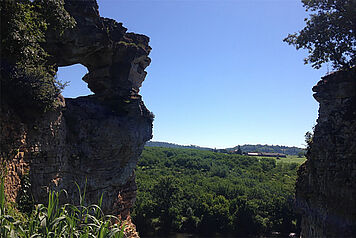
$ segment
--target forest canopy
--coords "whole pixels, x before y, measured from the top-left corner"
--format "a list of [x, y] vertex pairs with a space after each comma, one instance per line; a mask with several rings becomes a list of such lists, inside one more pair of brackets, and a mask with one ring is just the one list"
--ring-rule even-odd
[[158, 232], [184, 232], [212, 235], [217, 232], [239, 237], [254, 236], [264, 234], [269, 234], [273, 231], [278, 231], [284, 234], [297, 231], [297, 216], [293, 208], [294, 188], [299, 164], [293, 163], [287, 163], [270, 158], [260, 158], [191, 149], [185, 149], [150, 147], [146, 147], [138, 163], [136, 174], [138, 189], [137, 198], [132, 216], [139, 232], [143, 236]]

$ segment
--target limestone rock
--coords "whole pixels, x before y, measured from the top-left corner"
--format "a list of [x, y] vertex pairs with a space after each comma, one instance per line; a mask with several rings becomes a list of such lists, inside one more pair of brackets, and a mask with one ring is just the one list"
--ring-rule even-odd
[[149, 37], [128, 32], [121, 24], [111, 19], [100, 17], [96, 0], [65, 0], [65, 8], [76, 21], [76, 27], [66, 31], [60, 38], [49, 31], [44, 47], [51, 56], [51, 61], [59, 67], [80, 63], [88, 68], [88, 72], [83, 78], [94, 95], [72, 99], [65, 99], [61, 96], [58, 97], [58, 105], [56, 109], [39, 116], [34, 120], [25, 122], [9, 107], [7, 102], [1, 102], [0, 120], [1, 132], [1, 160], [5, 161], [8, 172], [6, 179], [7, 196], [14, 201], [21, 187], [21, 177], [25, 174], [29, 174], [31, 183], [31, 192], [36, 202], [46, 203], [48, 189], [56, 190], [65, 189], [68, 193], [67, 201], [77, 203], [79, 198], [75, 183], [80, 184], [82, 191], [86, 185], [87, 194], [86, 199], [87, 203], [97, 203], [100, 196], [104, 193], [103, 206], [104, 213], [117, 215], [128, 221], [127, 236], [136, 237], [135, 227], [130, 220], [130, 210], [136, 198], [136, 187], [134, 169], [145, 144], [152, 136], [152, 125], [153, 117], [143, 103], [139, 94], [139, 89], [146, 75], [145, 69], [150, 63], [150, 54]]
[[302, 214], [301, 237], [355, 237], [356, 231], [356, 119], [356, 69], [354, 68], [348, 71], [340, 71], [324, 77], [313, 89], [315, 93], [314, 97], [320, 103], [319, 114], [314, 134], [312, 143], [307, 153], [307, 160], [305, 164], [300, 167], [296, 188], [296, 200], [298, 208]]

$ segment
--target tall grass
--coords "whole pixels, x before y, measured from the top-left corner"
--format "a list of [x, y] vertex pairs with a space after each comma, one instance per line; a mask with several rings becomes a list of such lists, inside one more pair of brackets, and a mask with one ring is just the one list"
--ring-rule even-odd
[[15, 218], [13, 211], [6, 202], [4, 187], [4, 180], [2, 177], [0, 188], [0, 238], [24, 237], [28, 238], [43, 237], [55, 238], [59, 237], [82, 238], [96, 237], [103, 238], [123, 238], [124, 232], [125, 224], [116, 217], [111, 215], [105, 215], [101, 208], [103, 197], [102, 195], [97, 204], [84, 207], [85, 189], [82, 195], [78, 185], [80, 197], [80, 204], [76, 206], [72, 204], [68, 204], [60, 205], [60, 199], [61, 192], [50, 191], [48, 195], [48, 205], [38, 204], [26, 219], [19, 219]]

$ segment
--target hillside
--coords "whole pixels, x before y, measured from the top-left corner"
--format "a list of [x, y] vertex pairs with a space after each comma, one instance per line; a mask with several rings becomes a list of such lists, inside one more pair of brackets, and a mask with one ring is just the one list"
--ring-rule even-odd
[[[258, 144], [256, 145], [246, 144], [244, 145], [240, 145], [242, 152], [256, 152], [277, 153], [282, 153], [288, 155], [298, 155], [301, 151], [303, 154], [305, 150], [302, 148], [277, 145], [264, 145]], [[188, 149], [207, 150], [212, 151], [215, 149], [206, 147], [201, 147], [194, 145], [188, 145], [190, 146], [176, 144], [167, 142], [152, 141], [148, 141], [145, 146], [148, 147], [153, 147], [174, 148]], [[223, 151], [225, 150], [229, 152], [233, 151], [238, 149], [238, 146], [235, 146], [235, 147], [223, 149], [218, 151]]]
[[293, 210], [294, 186], [297, 175], [298, 163], [286, 163], [270, 158], [261, 158], [199, 150], [155, 147], [146, 147], [138, 163], [136, 174], [138, 190], [137, 197], [132, 216], [140, 234], [145, 237], [149, 234], [160, 232], [184, 232], [208, 236], [217, 233], [228, 235], [232, 237], [247, 237], [259, 235], [271, 235], [271, 231], [278, 231], [286, 237], [291, 232], [296, 232], [297, 217]]
[[148, 147], [155, 147], [172, 148], [190, 149], [205, 150], [212, 150], [212, 148], [196, 146], [197, 145], [192, 145], [186, 146], [188, 145], [182, 145], [166, 142], [152, 141], [148, 141], [145, 146]]
[[[246, 144], [240, 146], [242, 152], [257, 152], [276, 153], [282, 153], [288, 155], [298, 155], [298, 153], [302, 152], [302, 153], [306, 150], [301, 148], [296, 147], [292, 147], [277, 145], [263, 145], [259, 144], [255, 145]], [[232, 148], [228, 148], [225, 150], [232, 151], [237, 150], [238, 148], [238, 146], [236, 146]]]

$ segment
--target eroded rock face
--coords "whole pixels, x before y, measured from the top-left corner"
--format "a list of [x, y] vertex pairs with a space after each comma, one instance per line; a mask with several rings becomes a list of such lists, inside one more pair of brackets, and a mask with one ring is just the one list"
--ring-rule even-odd
[[315, 129], [313, 141], [307, 154], [307, 162], [300, 167], [296, 190], [296, 197], [298, 207], [302, 213], [302, 237], [355, 237], [356, 231], [356, 113], [356, 70], [354, 68], [348, 72], [340, 71], [324, 77], [313, 89], [315, 93], [314, 97], [320, 104], [319, 115]]
[[[73, 99], [65, 99], [59, 96], [57, 109], [40, 116], [35, 120], [23, 122], [19, 116], [3, 101], [0, 115], [2, 159], [6, 161], [8, 172], [6, 187], [9, 198], [15, 201], [19, 190], [21, 190], [20, 179], [25, 174], [29, 174], [31, 185], [31, 192], [36, 202], [46, 203], [48, 189], [67, 189], [69, 202], [77, 202], [79, 198], [75, 183], [80, 184], [82, 191], [86, 187], [88, 203], [96, 203], [103, 193], [103, 211], [130, 220], [129, 211], [135, 201], [136, 189], [134, 170], [145, 143], [152, 137], [152, 125], [153, 117], [142, 102], [139, 90], [146, 75], [145, 69], [150, 63], [149, 53], [151, 49], [148, 44], [149, 38], [145, 36], [127, 32], [121, 23], [99, 16], [98, 6], [95, 0], [65, 0], [65, 8], [75, 19], [77, 23], [75, 28], [68, 31], [59, 39], [49, 33], [44, 48], [53, 56], [51, 60], [59, 66], [65, 66], [80, 63], [87, 67], [89, 72], [83, 78], [95, 95]], [[129, 226], [131, 236], [137, 235]]]
[[54, 61], [60, 66], [72, 65], [78, 63], [82, 64], [88, 68], [88, 74], [84, 76], [83, 80], [88, 83], [88, 87], [93, 91], [98, 98], [116, 100], [120, 98], [127, 98], [137, 94], [146, 75], [145, 69], [150, 63], [150, 59], [148, 55], [151, 49], [148, 44], [149, 38], [143, 35], [131, 33], [126, 33], [127, 29], [122, 26], [122, 23], [118, 23], [114, 20], [100, 17], [98, 11], [98, 6], [95, 0], [65, 0], [65, 9], [74, 17], [77, 23], [76, 27], [72, 30], [67, 31], [62, 39], [58, 43], [58, 39], [49, 37], [49, 43], [46, 48], [49, 52], [55, 56]]

